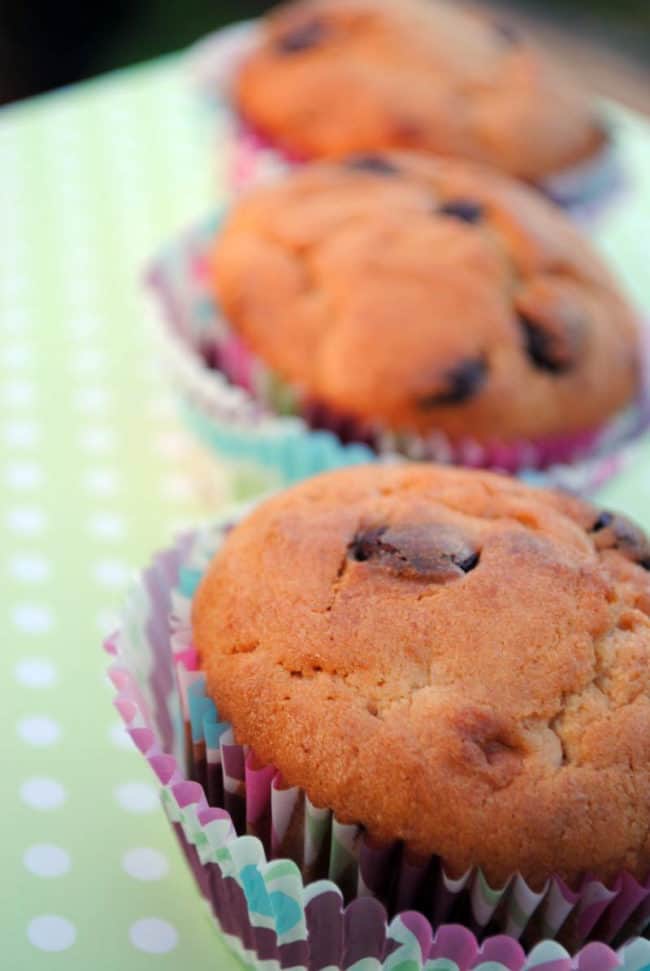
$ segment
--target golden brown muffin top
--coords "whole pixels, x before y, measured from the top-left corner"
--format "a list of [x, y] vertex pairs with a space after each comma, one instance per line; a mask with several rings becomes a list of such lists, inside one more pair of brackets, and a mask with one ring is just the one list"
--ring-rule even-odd
[[439, 853], [454, 874], [478, 863], [495, 883], [517, 870], [536, 885], [555, 871], [571, 881], [587, 869], [606, 879], [624, 867], [644, 878], [650, 854], [650, 547], [644, 533], [627, 520], [575, 499], [487, 473], [423, 465], [357, 468], [319, 475], [263, 503], [228, 535], [198, 590], [193, 607], [193, 630], [212, 696], [240, 742], [249, 744], [263, 761], [275, 764], [289, 783], [303, 787], [316, 804], [332, 807], [341, 820], [361, 822], [378, 841], [401, 839], [417, 854]]
[[314, 163], [245, 196], [234, 206], [214, 246], [214, 280], [218, 299], [232, 327], [267, 365], [306, 397], [345, 415], [395, 431], [425, 433], [439, 428], [454, 440], [470, 435], [479, 441], [531, 439], [593, 429], [632, 399], [638, 386], [637, 334], [633, 313], [600, 258], [564, 215], [532, 190], [470, 163], [436, 160], [417, 154], [356, 156], [343, 163]]
[[265, 20], [260, 43], [243, 65], [235, 83], [235, 98], [241, 112], [281, 147], [307, 158], [339, 157], [352, 152], [402, 147], [474, 159], [535, 182], [594, 154], [602, 147], [603, 133], [593, 114], [591, 100], [573, 78], [506, 23], [442, 0], [309, 0], [281, 7]]

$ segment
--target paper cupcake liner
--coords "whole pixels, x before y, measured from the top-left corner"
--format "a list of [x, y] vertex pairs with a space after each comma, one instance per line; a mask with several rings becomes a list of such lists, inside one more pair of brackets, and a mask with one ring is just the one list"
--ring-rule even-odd
[[[260, 969], [386, 971], [530, 971], [604, 971], [615, 968], [641, 971], [650, 967], [650, 943], [638, 937], [650, 923], [650, 887], [623, 873], [609, 888], [589, 876], [572, 892], [559, 878], [551, 878], [537, 894], [516, 874], [502, 888], [492, 888], [478, 869], [452, 880], [435, 857], [424, 865], [410, 862], [398, 845], [375, 848], [359, 827], [342, 824], [328, 811], [313, 806], [301, 789], [286, 786], [275, 768], [258, 762], [251, 751], [236, 743], [230, 724], [220, 720], [214, 703], [206, 696], [190, 634], [189, 607], [199, 579], [228, 528], [224, 525], [180, 539], [174, 547], [158, 554], [127, 596], [120, 628], [104, 645], [113, 659], [109, 673], [116, 690], [115, 703], [137, 748], [145, 756], [159, 781], [161, 800], [201, 892], [229, 945], [248, 963]], [[559, 935], [578, 951], [572, 956], [554, 937]], [[626, 940], [617, 953], [608, 945]], [[538, 940], [527, 954], [524, 946]]]
[[[267, 180], [279, 172], [306, 161], [285, 150], [238, 113], [232, 99], [232, 81], [241, 62], [255, 48], [260, 29], [257, 21], [247, 21], [225, 28], [207, 36], [191, 48], [189, 70], [198, 91], [208, 106], [225, 105], [231, 110], [229, 124], [231, 139], [228, 167], [229, 189], [238, 191]], [[606, 136], [602, 149], [591, 157], [544, 179], [537, 187], [557, 204], [572, 211], [581, 219], [592, 221], [618, 199], [627, 186], [609, 116], [603, 121]]]
[[584, 494], [594, 491], [623, 467], [626, 457], [622, 447], [633, 440], [648, 422], [650, 411], [647, 395], [601, 428], [575, 434], [553, 436], [534, 442], [522, 441], [481, 443], [469, 438], [452, 442], [440, 430], [426, 435], [398, 434], [367, 426], [318, 403], [303, 401], [247, 350], [218, 309], [210, 283], [209, 252], [220, 218], [215, 216], [168, 244], [153, 264], [147, 277], [161, 305], [153, 318], [165, 364], [180, 397], [183, 416], [195, 433], [222, 456], [239, 460], [248, 459], [275, 470], [281, 482], [290, 482], [326, 469], [380, 459], [410, 458], [504, 471]]

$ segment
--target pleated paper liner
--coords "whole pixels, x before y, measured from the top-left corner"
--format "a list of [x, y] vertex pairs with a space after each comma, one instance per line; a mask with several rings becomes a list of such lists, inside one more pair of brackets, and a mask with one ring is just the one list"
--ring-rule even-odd
[[[225, 107], [229, 112], [228, 126], [229, 132], [228, 158], [229, 190], [241, 191], [295, 165], [306, 161], [286, 151], [240, 115], [233, 101], [233, 79], [244, 58], [255, 49], [260, 30], [257, 21], [247, 21], [224, 28], [202, 39], [190, 51], [190, 74], [202, 98], [208, 106]], [[538, 185], [539, 189], [556, 203], [572, 211], [580, 218], [593, 220], [618, 200], [628, 189], [616, 144], [614, 124], [603, 109], [603, 125], [607, 135], [599, 152], [577, 164], [550, 176]]]
[[105, 642], [113, 661], [109, 672], [116, 689], [115, 703], [136, 746], [147, 759], [159, 782], [162, 804], [180, 842], [200, 890], [228, 944], [248, 963], [260, 969], [375, 971], [382, 968], [403, 971], [529, 971], [604, 971], [615, 968], [641, 971], [650, 967], [650, 943], [640, 937], [650, 923], [650, 886], [623, 874], [608, 887], [588, 875], [573, 891], [555, 877], [536, 893], [516, 874], [501, 888], [492, 888], [478, 870], [451, 880], [440, 860], [410, 861], [399, 846], [373, 847], [360, 827], [342, 824], [327, 810], [315, 807], [301, 790], [285, 785], [276, 769], [258, 762], [251, 751], [237, 744], [230, 725], [220, 720], [213, 702], [207, 696], [190, 637], [189, 608], [196, 585], [228, 527], [220, 527], [180, 539], [174, 547], [158, 554], [128, 594], [119, 631]]
[[184, 418], [194, 432], [222, 457], [250, 460], [275, 471], [279, 482], [286, 483], [331, 468], [379, 459], [407, 458], [494, 469], [522, 475], [583, 494], [594, 491], [622, 467], [626, 458], [621, 448], [635, 439], [648, 421], [650, 410], [645, 389], [639, 401], [600, 428], [531, 442], [478, 442], [470, 438], [451, 442], [443, 432], [434, 431], [426, 435], [390, 433], [377, 427], [365, 426], [318, 403], [303, 401], [247, 350], [218, 309], [210, 283], [209, 252], [221, 218], [217, 214], [168, 244], [151, 266], [147, 277], [157, 301], [152, 317], [166, 368], [177, 390]]

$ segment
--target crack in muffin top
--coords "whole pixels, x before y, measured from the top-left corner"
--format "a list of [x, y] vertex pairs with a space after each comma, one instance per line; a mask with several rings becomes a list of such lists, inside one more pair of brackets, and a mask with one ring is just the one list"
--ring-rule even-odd
[[335, 413], [379, 429], [420, 434], [439, 429], [454, 441], [469, 436], [483, 442], [529, 440], [594, 430], [634, 397], [639, 381], [638, 335], [633, 312], [597, 254], [561, 212], [531, 190], [471, 164], [396, 153], [357, 156], [343, 163], [316, 163], [246, 195], [235, 205], [215, 243], [213, 265], [215, 293], [229, 323], [253, 354], [298, 391], [302, 401], [325, 405]]
[[553, 872], [573, 882], [587, 869], [606, 880], [625, 868], [643, 879], [648, 869], [650, 813], [650, 548], [643, 532], [626, 519], [569, 496], [538, 490], [496, 475], [423, 465], [361, 468], [325, 474], [264, 502], [229, 534], [200, 585], [193, 606], [193, 631], [211, 694], [240, 742], [250, 745], [260, 759], [276, 765], [289, 784], [301, 786], [316, 804], [331, 807], [341, 820], [361, 823], [379, 842], [400, 839], [417, 855], [439, 854], [452, 874], [479, 864], [494, 883], [517, 871], [538, 887]]
[[257, 46], [243, 63], [234, 81], [234, 100], [242, 115], [280, 148], [304, 158], [340, 157], [351, 152], [391, 148], [403, 148], [473, 159], [532, 182], [570, 167], [602, 150], [605, 136], [589, 95], [572, 76], [506, 24], [444, 0], [308, 0], [282, 6], [264, 21]]

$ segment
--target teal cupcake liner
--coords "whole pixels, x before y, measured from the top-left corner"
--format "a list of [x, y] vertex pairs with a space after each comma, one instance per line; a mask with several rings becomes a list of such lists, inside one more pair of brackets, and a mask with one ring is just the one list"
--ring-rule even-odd
[[367, 463], [377, 459], [376, 454], [368, 447], [362, 444], [342, 444], [334, 433], [323, 430], [314, 431], [299, 427], [285, 427], [280, 430], [259, 428], [254, 430], [207, 416], [199, 407], [195, 407], [187, 396], [179, 404], [180, 413], [186, 424], [202, 442], [222, 457], [237, 462], [252, 462], [261, 466], [275, 477], [279, 483], [289, 484], [330, 469]]

